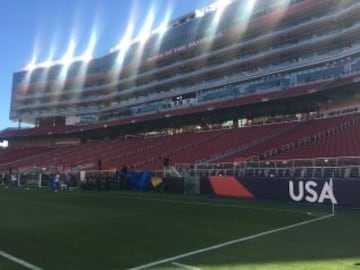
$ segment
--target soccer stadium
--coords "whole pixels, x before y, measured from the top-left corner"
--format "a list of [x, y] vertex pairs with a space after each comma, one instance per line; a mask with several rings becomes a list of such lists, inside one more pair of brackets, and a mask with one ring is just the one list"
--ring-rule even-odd
[[164, 270], [187, 269], [199, 270], [230, 269], [310, 269], [343, 270], [360, 269], [359, 243], [360, 205], [360, 2], [356, 0], [220, 0], [169, 21], [135, 38], [126, 32], [121, 42], [103, 54], [94, 57], [86, 55], [30, 64], [13, 74], [10, 119], [18, 123], [18, 127], [0, 130], [0, 140], [8, 143], [7, 147], [0, 150], [0, 207], [2, 216], [0, 224], [0, 269], [75, 269], [160, 269]]

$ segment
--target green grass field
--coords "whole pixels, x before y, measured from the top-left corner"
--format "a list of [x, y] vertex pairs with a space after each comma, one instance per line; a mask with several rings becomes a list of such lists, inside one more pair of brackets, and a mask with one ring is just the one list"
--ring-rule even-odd
[[[199, 250], [230, 241], [281, 228], [330, 214], [330, 207], [318, 207], [282, 203], [213, 198], [202, 196], [189, 196], [148, 193], [114, 192], [62, 192], [56, 193], [46, 190], [6, 189], [0, 186], [0, 251], [25, 261], [41, 269], [93, 270], [122, 269], [262, 269], [360, 269], [360, 211], [353, 209], [337, 209], [336, 216], [261, 236], [203, 252]], [[32, 269], [0, 256], [0, 270]], [[169, 260], [150, 267], [136, 267], [169, 258]], [[170, 258], [197, 250], [199, 253], [174, 259]]]

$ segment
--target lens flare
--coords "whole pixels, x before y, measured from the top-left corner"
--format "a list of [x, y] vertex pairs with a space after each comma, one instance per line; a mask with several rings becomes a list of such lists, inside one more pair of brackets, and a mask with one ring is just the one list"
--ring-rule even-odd
[[93, 30], [91, 33], [90, 39], [87, 47], [85, 51], [79, 58], [81, 61], [88, 62], [92, 60], [94, 51], [96, 46], [96, 44], [98, 40], [97, 34], [96, 30]]
[[153, 32], [154, 34], [158, 34], [161, 39], [167, 31], [169, 26], [170, 19], [172, 15], [172, 11], [173, 9], [169, 6], [168, 6], [163, 20], [158, 28], [156, 28]]
[[75, 51], [76, 45], [76, 44], [73, 38], [72, 38], [69, 43], [67, 49], [66, 53], [64, 55], [59, 62], [61, 64], [64, 66], [69, 66], [73, 61], [73, 56]]
[[34, 49], [31, 60], [26, 66], [25, 69], [26, 71], [31, 72], [36, 68], [37, 55], [37, 51], [38, 50]]
[[32, 72], [36, 67], [36, 65], [34, 61], [33, 60], [28, 64], [27, 64], [25, 68], [28, 72]]
[[148, 55], [156, 55], [160, 53], [160, 51], [161, 43], [168, 29], [170, 20], [172, 14], [173, 8], [169, 6], [168, 6], [166, 10], [165, 16], [159, 27], [154, 30], [152, 34], [156, 36], [156, 41], [152, 47], [151, 49], [152, 51], [153, 52]]
[[141, 30], [139, 35], [135, 38], [135, 41], [138, 42], [145, 43], [151, 35], [151, 31], [153, 27], [153, 24], [155, 20], [154, 9], [155, 8], [151, 7], [149, 12], [147, 16], [144, 24]]

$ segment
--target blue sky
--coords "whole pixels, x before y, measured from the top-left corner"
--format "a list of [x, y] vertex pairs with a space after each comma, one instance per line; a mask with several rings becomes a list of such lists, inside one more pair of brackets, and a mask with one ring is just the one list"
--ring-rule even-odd
[[149, 12], [153, 10], [155, 17], [154, 28], [160, 25], [164, 18], [167, 10], [170, 10], [172, 19], [203, 6], [214, 1], [204, 0], [2, 0], [0, 14], [0, 32], [1, 36], [0, 49], [0, 85], [1, 89], [0, 96], [0, 130], [9, 127], [16, 127], [17, 123], [9, 121], [9, 114], [11, 91], [12, 74], [26, 66], [35, 57], [38, 63], [50, 59], [54, 60], [62, 58], [68, 47], [70, 40], [74, 40], [76, 45], [75, 55], [81, 55], [87, 47], [92, 33], [96, 33], [97, 40], [94, 55], [98, 55], [105, 52], [118, 43], [125, 32], [130, 19], [135, 26], [135, 34], [140, 32]]

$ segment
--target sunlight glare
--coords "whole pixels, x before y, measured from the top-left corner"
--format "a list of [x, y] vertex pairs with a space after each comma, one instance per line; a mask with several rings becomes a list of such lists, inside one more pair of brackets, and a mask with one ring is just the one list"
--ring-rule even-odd
[[151, 29], [152, 29], [155, 18], [154, 12], [154, 8], [152, 6], [147, 16], [144, 24], [138, 36], [135, 40], [137, 42], [145, 43], [151, 35]]
[[89, 39], [88, 46], [85, 51], [79, 58], [81, 61], [88, 62], [92, 60], [94, 51], [96, 46], [97, 40], [98, 42], [97, 32], [94, 28], [91, 32], [90, 41]]
[[59, 62], [63, 65], [66, 66], [70, 65], [73, 61], [73, 57], [76, 46], [74, 39], [71, 39], [68, 46], [67, 50], [65, 54], [61, 59]]
[[170, 19], [172, 14], [172, 10], [169, 6], [166, 11], [165, 16], [159, 27], [154, 30], [153, 33], [154, 34], [159, 34], [160, 38], [161, 36], [162, 38], [167, 31], [169, 26]]

